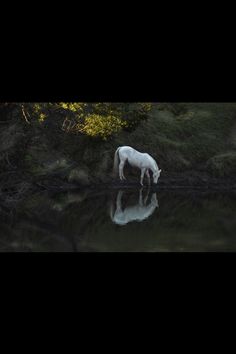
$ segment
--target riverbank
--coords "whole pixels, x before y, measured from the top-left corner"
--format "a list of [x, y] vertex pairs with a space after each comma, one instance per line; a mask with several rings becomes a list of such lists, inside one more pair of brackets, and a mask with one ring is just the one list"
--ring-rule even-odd
[[123, 181], [116, 179], [105, 183], [103, 182], [96, 181], [85, 186], [77, 183], [69, 183], [58, 178], [43, 179], [31, 181], [26, 179], [22, 182], [19, 182], [13, 185], [12, 182], [7, 186], [7, 184], [3, 189], [3, 183], [0, 193], [0, 206], [11, 209], [16, 207], [18, 203], [33, 194], [47, 191], [53, 193], [68, 192], [72, 191], [76, 192], [87, 191], [95, 192], [106, 190], [132, 189], [137, 190], [142, 188], [145, 189], [149, 189], [153, 191], [166, 190], [180, 190], [188, 192], [192, 190], [201, 191], [215, 191], [213, 190], [232, 192], [236, 191], [236, 178], [214, 178], [204, 175], [188, 175], [182, 176], [178, 174], [160, 178], [156, 186], [152, 183], [150, 187], [146, 182], [143, 187], [140, 186], [139, 180]]

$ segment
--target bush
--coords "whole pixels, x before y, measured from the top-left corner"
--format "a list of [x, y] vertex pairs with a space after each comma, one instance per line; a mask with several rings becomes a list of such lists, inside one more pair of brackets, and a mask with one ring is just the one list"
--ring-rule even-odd
[[122, 128], [126, 126], [128, 124], [127, 123], [119, 118], [116, 117], [111, 115], [105, 117], [97, 114], [89, 114], [85, 119], [83, 123], [78, 123], [75, 128], [79, 132], [87, 134], [89, 136], [95, 137], [99, 137], [105, 140], [112, 135], [122, 130]]
[[234, 176], [236, 173], [236, 151], [231, 151], [229, 152], [217, 155], [209, 159], [207, 163], [207, 167], [212, 174], [217, 177], [227, 177]]

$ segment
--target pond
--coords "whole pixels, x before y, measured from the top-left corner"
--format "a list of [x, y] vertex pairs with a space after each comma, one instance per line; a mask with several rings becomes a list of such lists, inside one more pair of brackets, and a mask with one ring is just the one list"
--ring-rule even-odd
[[153, 190], [132, 188], [120, 189], [111, 187], [106, 189], [96, 190], [86, 189], [53, 194], [46, 192], [37, 193], [24, 200], [11, 215], [5, 215], [0, 210], [0, 251], [37, 252], [163, 252], [236, 251], [236, 202], [236, 193], [232, 191], [177, 190], [159, 189]]

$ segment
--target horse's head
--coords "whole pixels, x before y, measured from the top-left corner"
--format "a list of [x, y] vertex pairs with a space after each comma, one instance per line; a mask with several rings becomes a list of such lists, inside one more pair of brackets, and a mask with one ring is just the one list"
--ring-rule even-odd
[[158, 180], [160, 176], [160, 174], [162, 170], [160, 169], [156, 169], [158, 170], [154, 172], [153, 175], [153, 183], [156, 184], [157, 184]]

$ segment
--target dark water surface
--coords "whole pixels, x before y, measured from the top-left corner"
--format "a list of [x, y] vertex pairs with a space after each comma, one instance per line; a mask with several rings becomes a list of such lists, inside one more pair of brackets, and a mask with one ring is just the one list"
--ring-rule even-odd
[[10, 216], [0, 211], [0, 251], [52, 251], [111, 252], [142, 251], [146, 252], [167, 251], [236, 251], [236, 193], [228, 191], [214, 191], [166, 190], [162, 189], [154, 191], [144, 188], [143, 190], [135, 189], [111, 189], [96, 191], [87, 190], [50, 194], [45, 192], [36, 194], [19, 204], [16, 210]]

